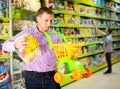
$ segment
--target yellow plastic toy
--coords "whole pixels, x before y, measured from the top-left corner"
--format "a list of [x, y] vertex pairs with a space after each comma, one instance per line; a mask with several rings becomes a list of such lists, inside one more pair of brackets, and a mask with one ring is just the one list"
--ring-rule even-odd
[[31, 35], [27, 34], [25, 34], [21, 36], [17, 39], [16, 40], [16, 41], [21, 39], [25, 38], [25, 41], [28, 43], [27, 48], [23, 49], [17, 49], [16, 51], [22, 60], [26, 63], [30, 63], [35, 61], [37, 57], [39, 57], [41, 54], [41, 52], [38, 48], [39, 44], [36, 38]]

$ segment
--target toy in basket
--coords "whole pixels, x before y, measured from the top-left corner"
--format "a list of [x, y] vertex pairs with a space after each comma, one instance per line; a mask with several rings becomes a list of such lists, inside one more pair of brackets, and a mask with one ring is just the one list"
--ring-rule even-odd
[[37, 57], [38, 58], [41, 54], [41, 52], [38, 48], [38, 44], [39, 46], [37, 39], [36, 41], [36, 37], [35, 39], [32, 35], [26, 34], [23, 35], [16, 39], [16, 42], [18, 40], [25, 39], [25, 40], [28, 44], [26, 48], [24, 49], [17, 49], [16, 51], [17, 53], [20, 57], [25, 63], [30, 63], [35, 61]]
[[9, 75], [7, 71], [6, 70], [6, 69], [2, 63], [1, 61], [0, 64], [0, 89], [12, 89], [11, 84], [11, 80]]
[[56, 32], [52, 33], [48, 32], [50, 33], [45, 33], [46, 36], [49, 42], [50, 47], [53, 49], [56, 55], [57, 59], [58, 59], [56, 63], [57, 69], [57, 71], [54, 76], [54, 80], [58, 83], [61, 83], [64, 77], [70, 77], [75, 80], [79, 80], [83, 78], [83, 77], [85, 78], [89, 78], [92, 74], [92, 72], [90, 68], [86, 67], [85, 67], [75, 58], [78, 58], [79, 57], [81, 53], [81, 49], [83, 44], [79, 43], [73, 43], [71, 44], [67, 43], [66, 39], [65, 39], [64, 35], [62, 35], [59, 33], [62, 37], [64, 42], [65, 43], [59, 44], [52, 44], [52, 42], [49, 36], [49, 34], [56, 34]]

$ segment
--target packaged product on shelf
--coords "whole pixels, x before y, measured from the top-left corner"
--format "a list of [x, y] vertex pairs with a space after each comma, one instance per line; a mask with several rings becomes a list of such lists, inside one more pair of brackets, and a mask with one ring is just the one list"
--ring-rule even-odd
[[85, 58], [80, 59], [80, 61], [83, 65], [87, 67], [88, 65], [87, 57]]
[[74, 16], [75, 21], [75, 25], [78, 26], [80, 26], [81, 21], [81, 17], [77, 16]]
[[12, 0], [13, 8], [18, 9], [16, 8], [21, 8], [27, 10], [33, 11], [37, 11], [41, 6], [40, 1], [38, 0]]
[[60, 15], [55, 15], [55, 19], [54, 17], [52, 24], [56, 24], [63, 25], [65, 24], [64, 17], [64, 15], [62, 14], [58, 14]]
[[13, 76], [13, 81], [21, 80], [21, 72], [17, 72], [19, 73], [15, 73]]
[[119, 19], [120, 21], [120, 14], [117, 14], [116, 19]]
[[95, 16], [96, 8], [92, 7], [88, 7], [87, 11], [88, 9], [87, 13], [89, 13], [87, 15], [91, 14], [89, 15], [94, 16]]
[[0, 57], [2, 54], [2, 45], [4, 41], [0, 41]]
[[96, 10], [96, 14], [97, 16], [101, 16], [101, 9], [97, 8]]
[[82, 5], [79, 5], [79, 10], [80, 14], [85, 14], [86, 12], [86, 6]]
[[75, 37], [76, 36], [78, 35], [79, 37], [80, 33], [80, 30], [77, 28], [74, 29], [75, 33]]
[[88, 53], [88, 47], [86, 46], [85, 45], [82, 49], [82, 53], [84, 54]]
[[100, 0], [94, 0], [94, 2], [96, 6], [100, 6], [101, 5]]
[[10, 23], [5, 23], [2, 21], [0, 21], [0, 36], [10, 36]]
[[10, 23], [4, 23], [3, 35], [4, 34], [6, 36], [10, 36]]
[[68, 25], [74, 26], [75, 24], [75, 16], [73, 15], [64, 15], [65, 24]]
[[20, 70], [20, 63], [19, 59], [14, 58], [13, 61], [13, 70], [16, 71]]
[[107, 13], [106, 10], [103, 9], [102, 12], [102, 16], [103, 18], [107, 17]]
[[74, 7], [73, 3], [68, 2], [67, 6], [68, 4], [67, 8], [67, 11], [74, 11]]
[[74, 4], [74, 12], [79, 14], [80, 12], [80, 7], [79, 6], [81, 5], [77, 4]]
[[57, 9], [56, 2], [55, 1], [57, 0], [45, 0], [45, 6], [46, 6], [53, 10]]
[[98, 61], [98, 65], [101, 65], [105, 63], [106, 61], [105, 56], [104, 58], [103, 54], [98, 54], [97, 57]]
[[92, 11], [91, 7], [86, 7], [86, 13], [84, 14], [89, 15], [93, 14], [91, 13]]
[[119, 11], [120, 11], [120, 4], [115, 3], [117, 4], [114, 5], [116, 10]]
[[94, 59], [93, 61], [93, 56], [88, 56], [90, 57], [81, 58], [80, 61], [85, 67], [92, 67], [96, 65], [97, 63], [96, 64]]
[[117, 52], [117, 54], [116, 58], [120, 58], [120, 50], [117, 50], [116, 54]]
[[117, 58], [117, 51], [113, 51], [111, 54], [111, 60], [115, 60], [113, 59]]
[[105, 7], [105, 0], [98, 0], [96, 1], [101, 1], [100, 4], [101, 7]]
[[20, 30], [24, 29], [29, 28], [35, 25], [35, 21], [25, 20], [13, 20], [13, 30]]
[[0, 61], [0, 89], [12, 89], [10, 76], [5, 67], [3, 62]]
[[70, 35], [70, 31], [69, 28], [62, 28], [63, 34], [66, 35]]
[[96, 45], [89, 45], [88, 48], [88, 52], [90, 53], [94, 53], [96, 50]]
[[97, 55], [93, 55], [92, 58], [93, 56], [92, 61], [92, 67], [99, 65], [98, 64], [98, 62]]
[[9, 5], [8, 7], [8, 1], [6, 0], [0, 0], [0, 18], [7, 17], [8, 17], [8, 9]]
[[57, 4], [56, 7], [57, 5], [57, 10], [62, 10], [62, 11], [66, 10], [66, 9], [65, 5], [66, 1], [63, 1], [65, 2], [57, 0]]

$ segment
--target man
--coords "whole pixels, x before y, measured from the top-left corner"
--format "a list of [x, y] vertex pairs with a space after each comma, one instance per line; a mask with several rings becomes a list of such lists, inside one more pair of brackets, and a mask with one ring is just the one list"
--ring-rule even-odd
[[108, 65], [108, 69], [105, 73], [104, 71], [104, 74], [112, 73], [112, 69], [111, 56], [112, 50], [113, 52], [112, 45], [112, 40], [113, 40], [111, 32], [112, 34], [112, 32], [113, 31], [108, 28], [105, 29], [105, 31], [103, 31], [97, 28], [93, 22], [94, 28], [95, 26], [96, 31], [104, 35], [105, 35], [104, 40], [105, 47], [103, 55], [107, 58], [106, 59]]
[[[51, 31], [53, 30], [51, 29], [50, 28], [51, 24], [54, 17], [53, 13], [52, 12], [49, 8], [45, 7], [39, 9], [36, 18], [36, 25], [35, 27], [23, 30], [21, 32], [14, 36], [9, 40], [5, 42], [4, 41], [3, 48], [3, 52], [7, 52], [14, 51], [17, 49], [22, 48], [22, 49], [26, 48], [29, 43], [26, 42], [25, 39], [23, 39], [15, 41], [17, 38], [24, 34], [29, 34], [36, 38], [39, 43], [39, 49], [41, 52], [41, 54], [34, 62], [27, 64], [24, 65], [25, 75], [25, 81], [26, 89], [60, 89], [60, 85], [54, 81], [54, 76], [56, 69], [56, 57], [54, 51], [49, 47], [47, 38], [45, 37], [44, 32]], [[61, 37], [57, 35], [50, 35], [51, 38], [53, 43], [61, 43], [62, 41]]]

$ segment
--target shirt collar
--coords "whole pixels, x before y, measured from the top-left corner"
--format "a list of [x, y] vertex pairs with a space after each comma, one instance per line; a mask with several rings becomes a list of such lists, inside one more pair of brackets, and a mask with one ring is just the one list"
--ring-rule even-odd
[[[39, 33], [37, 32], [41, 33], [43, 32], [40, 32], [37, 26], [35, 26], [35, 31], [34, 29], [35, 33]], [[50, 27], [48, 30], [48, 32], [52, 32], [53, 31]]]

